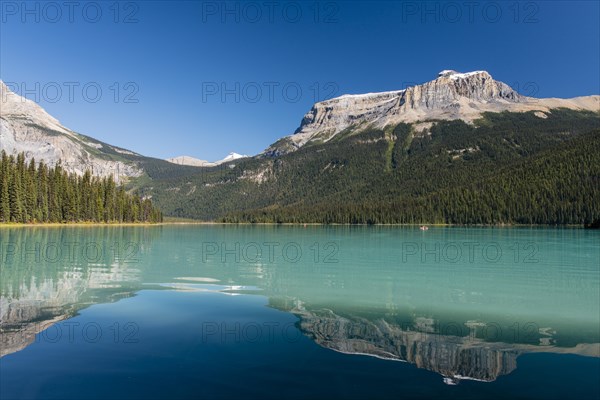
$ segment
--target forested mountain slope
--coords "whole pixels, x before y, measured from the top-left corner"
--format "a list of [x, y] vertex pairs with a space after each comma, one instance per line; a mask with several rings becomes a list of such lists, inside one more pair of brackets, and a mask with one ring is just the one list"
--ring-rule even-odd
[[142, 187], [144, 193], [152, 196], [166, 214], [208, 220], [268, 222], [383, 223], [509, 223], [580, 224], [600, 218], [600, 177], [600, 118], [596, 112], [555, 109], [541, 114], [537, 111], [486, 113], [471, 125], [461, 120], [431, 121], [428, 129], [416, 131], [415, 124], [401, 123], [391, 127], [349, 127], [324, 143], [310, 143], [292, 152], [274, 157], [267, 156], [241, 161], [234, 166], [208, 169], [176, 179], [153, 180], [150, 187]]

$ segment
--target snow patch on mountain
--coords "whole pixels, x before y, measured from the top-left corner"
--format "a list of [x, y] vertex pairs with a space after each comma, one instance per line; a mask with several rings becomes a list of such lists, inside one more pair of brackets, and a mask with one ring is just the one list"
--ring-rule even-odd
[[227, 156], [220, 160], [212, 162], [207, 161], [196, 158], [189, 156], [180, 156], [166, 159], [166, 161], [176, 164], [183, 165], [199, 167], [212, 167], [227, 163], [243, 158], [247, 158], [249, 156], [231, 152]]
[[169, 158], [165, 160], [174, 164], [199, 167], [211, 166], [215, 165], [210, 162], [189, 156], [179, 156], [177, 157]]
[[226, 157], [222, 159], [215, 162], [216, 165], [218, 165], [226, 163], [237, 160], [238, 159], [250, 157], [246, 155], [242, 155], [234, 152], [230, 152]]

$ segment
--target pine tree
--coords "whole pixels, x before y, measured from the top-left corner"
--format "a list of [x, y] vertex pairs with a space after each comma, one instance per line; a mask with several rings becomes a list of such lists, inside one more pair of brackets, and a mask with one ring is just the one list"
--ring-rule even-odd
[[9, 183], [10, 185], [8, 170], [9, 172], [9, 168], [8, 159], [5, 152], [3, 150], [1, 158], [0, 173], [1, 177], [0, 182], [0, 222], [10, 222], [11, 218], [10, 200], [9, 193]]
[[102, 222], [157, 222], [162, 221], [162, 214], [149, 202], [144, 201], [145, 213], [140, 212], [142, 201], [138, 195], [128, 194], [123, 186], [117, 187], [112, 177], [102, 179], [93, 176], [88, 170], [81, 176], [65, 171], [59, 163], [51, 169], [41, 161], [37, 167], [34, 158], [26, 166], [24, 153], [18, 154], [17, 157], [9, 156], [3, 151], [0, 156], [0, 222], [75, 222], [79, 221]]

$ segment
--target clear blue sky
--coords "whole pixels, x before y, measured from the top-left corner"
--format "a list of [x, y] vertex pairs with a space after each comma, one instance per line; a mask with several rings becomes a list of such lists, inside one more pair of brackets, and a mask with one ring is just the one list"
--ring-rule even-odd
[[[231, 151], [255, 155], [282, 136], [292, 133], [315, 100], [343, 94], [394, 90], [433, 79], [439, 70], [454, 69], [462, 72], [483, 69], [527, 95], [539, 97], [570, 97], [600, 93], [600, 10], [598, 1], [454, 2], [268, 2], [158, 2], [83, 2], [71, 9], [61, 1], [49, 6], [44, 2], [1, 2], [0, 57], [0, 79], [29, 88], [28, 99], [38, 97], [42, 105], [68, 128], [146, 155], [162, 158], [186, 154], [209, 160], [219, 159]], [[102, 89], [102, 97], [96, 95], [96, 88]]]

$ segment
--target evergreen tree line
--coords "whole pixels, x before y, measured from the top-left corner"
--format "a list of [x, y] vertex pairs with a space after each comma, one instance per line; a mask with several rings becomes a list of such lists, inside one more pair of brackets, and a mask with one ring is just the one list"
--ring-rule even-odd
[[568, 224], [585, 225], [600, 221], [600, 153], [593, 150], [600, 147], [600, 131], [594, 131], [563, 143], [559, 147], [523, 160], [520, 164], [499, 168], [493, 175], [477, 179], [464, 179], [462, 183], [423, 193], [417, 193], [407, 196], [389, 196], [382, 193], [353, 202], [346, 201], [343, 196], [332, 196], [315, 204], [298, 204], [286, 206], [272, 206], [257, 210], [233, 212], [223, 218], [223, 222], [319, 223], [368, 224], [412, 224], [431, 223], [454, 224], [544, 224], [561, 225]]
[[33, 158], [26, 164], [24, 152], [14, 156], [2, 151], [0, 158], [0, 222], [26, 223], [71, 222], [154, 222], [162, 222], [162, 215], [149, 199], [143, 199], [139, 196], [127, 193], [122, 186], [117, 186], [112, 177], [98, 178], [87, 171], [81, 176], [74, 173], [68, 173], [59, 163], [54, 167], [49, 167], [42, 160], [38, 165]]

